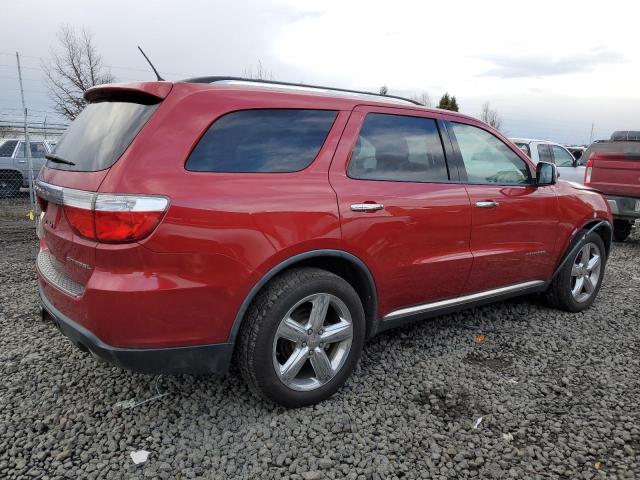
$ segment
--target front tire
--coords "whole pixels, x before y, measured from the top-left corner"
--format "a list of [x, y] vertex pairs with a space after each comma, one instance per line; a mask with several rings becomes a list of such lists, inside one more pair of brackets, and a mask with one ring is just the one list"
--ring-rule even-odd
[[571, 245], [570, 250], [579, 245], [552, 281], [546, 293], [547, 302], [552, 306], [570, 312], [580, 312], [590, 307], [596, 298], [601, 286], [604, 275], [606, 260], [606, 250], [602, 239], [599, 234], [593, 232]]
[[613, 233], [614, 239], [618, 242], [624, 242], [629, 236], [632, 230], [633, 222], [625, 220], [621, 220], [617, 219], [618, 220], [614, 220], [614, 226]]
[[274, 402], [287, 407], [299, 407], [316, 403], [333, 395], [344, 383], [354, 369], [360, 356], [365, 336], [365, 317], [360, 298], [351, 285], [339, 276], [317, 268], [298, 268], [284, 273], [272, 280], [253, 302], [240, 330], [238, 349], [236, 359], [242, 376], [254, 392]]

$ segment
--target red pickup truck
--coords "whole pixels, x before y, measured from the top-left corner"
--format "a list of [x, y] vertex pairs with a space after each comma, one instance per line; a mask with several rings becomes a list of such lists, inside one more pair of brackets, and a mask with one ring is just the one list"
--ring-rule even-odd
[[588, 159], [585, 174], [585, 184], [599, 190], [606, 196], [614, 218], [614, 238], [618, 241], [625, 241], [630, 234], [636, 220], [640, 219], [640, 131], [619, 131], [612, 134], [610, 141], [598, 142], [591, 145], [582, 157]]

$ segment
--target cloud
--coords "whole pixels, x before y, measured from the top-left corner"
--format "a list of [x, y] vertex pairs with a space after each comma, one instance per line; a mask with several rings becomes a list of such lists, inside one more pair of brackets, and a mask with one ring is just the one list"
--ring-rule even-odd
[[489, 55], [481, 58], [492, 63], [496, 67], [484, 72], [484, 75], [505, 78], [513, 78], [534, 77], [553, 76], [592, 71], [598, 66], [624, 63], [627, 59], [621, 54], [611, 50], [597, 48], [589, 51], [569, 56], [559, 57], [553, 57], [549, 55]]

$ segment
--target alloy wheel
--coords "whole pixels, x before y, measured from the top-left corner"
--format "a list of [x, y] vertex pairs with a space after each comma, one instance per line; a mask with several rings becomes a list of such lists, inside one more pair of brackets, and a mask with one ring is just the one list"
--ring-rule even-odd
[[594, 293], [600, 277], [602, 265], [602, 257], [600, 249], [595, 243], [591, 242], [584, 245], [577, 254], [574, 260], [571, 272], [571, 292], [574, 299], [578, 302], [586, 302]]
[[318, 293], [306, 297], [296, 303], [287, 313], [281, 321], [275, 335], [273, 345], [273, 365], [279, 379], [289, 388], [299, 391], [309, 391], [320, 387], [330, 381], [340, 370], [348, 357], [353, 338], [353, 324], [351, 315], [345, 303], [336, 296], [326, 293]]

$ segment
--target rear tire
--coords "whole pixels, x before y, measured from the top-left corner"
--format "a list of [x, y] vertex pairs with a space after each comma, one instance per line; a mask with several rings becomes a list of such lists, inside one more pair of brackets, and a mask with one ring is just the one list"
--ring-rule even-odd
[[629, 236], [631, 232], [632, 228], [634, 222], [629, 221], [625, 220], [618, 219], [614, 220], [613, 233], [614, 239], [618, 242], [622, 242], [626, 240]]
[[365, 336], [365, 319], [363, 307], [358, 295], [351, 285], [339, 276], [317, 268], [297, 268], [286, 272], [272, 280], [253, 302], [244, 320], [240, 331], [236, 354], [236, 361], [243, 377], [253, 391], [268, 400], [287, 407], [299, 407], [319, 402], [333, 395], [344, 383], [354, 369], [359, 359]]
[[606, 251], [603, 240], [595, 231], [569, 246], [569, 250], [579, 245], [553, 280], [545, 294], [548, 303], [553, 307], [570, 312], [579, 312], [591, 307], [600, 289], [604, 275], [606, 260]]
[[9, 198], [14, 197], [18, 195], [23, 181], [22, 176], [18, 173], [14, 171], [8, 170], [0, 170], [0, 198]]

